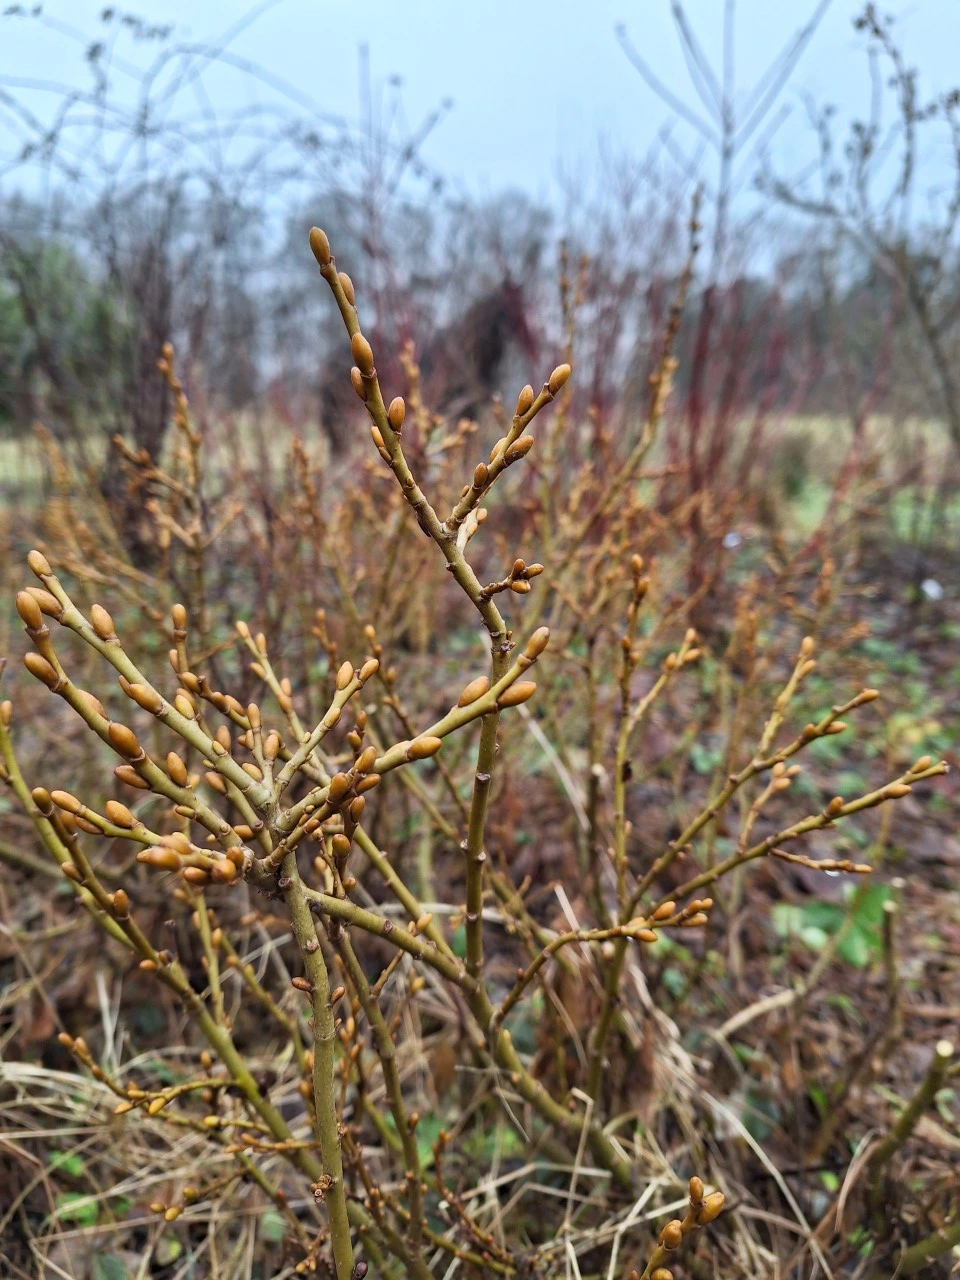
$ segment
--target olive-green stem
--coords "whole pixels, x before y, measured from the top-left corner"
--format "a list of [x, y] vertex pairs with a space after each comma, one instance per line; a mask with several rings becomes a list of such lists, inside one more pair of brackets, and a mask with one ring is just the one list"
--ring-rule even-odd
[[405, 1172], [410, 1209], [408, 1236], [410, 1256], [407, 1264], [413, 1273], [425, 1280], [430, 1280], [430, 1274], [421, 1257], [421, 1245], [423, 1230], [422, 1174], [417, 1139], [404, 1102], [393, 1037], [352, 947], [348, 934], [344, 931], [335, 943], [374, 1035], [391, 1111], [401, 1144], [406, 1167]]
[[299, 874], [295, 854], [289, 852], [281, 863], [281, 880], [285, 903], [290, 914], [291, 926], [303, 960], [306, 976], [311, 985], [311, 998], [314, 1020], [314, 1062], [313, 1079], [317, 1129], [323, 1173], [321, 1184], [329, 1215], [331, 1236], [337, 1280], [350, 1280], [353, 1269], [353, 1252], [344, 1181], [334, 1082], [335, 1054], [335, 1022], [330, 1000], [329, 978], [314, 922]]

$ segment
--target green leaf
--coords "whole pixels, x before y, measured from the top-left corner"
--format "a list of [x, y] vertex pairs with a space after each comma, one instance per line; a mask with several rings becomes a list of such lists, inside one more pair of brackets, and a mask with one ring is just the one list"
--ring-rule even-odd
[[154, 1251], [154, 1257], [158, 1265], [163, 1267], [169, 1266], [177, 1261], [183, 1253], [184, 1247], [180, 1240], [170, 1232], [164, 1232], [157, 1241]]
[[124, 1262], [116, 1255], [95, 1253], [91, 1262], [91, 1280], [129, 1280], [130, 1273]]
[[92, 1196], [76, 1192], [63, 1192], [56, 1197], [55, 1208], [57, 1218], [63, 1222], [74, 1222], [81, 1226], [94, 1226], [99, 1219], [99, 1207], [97, 1202]]
[[462, 923], [453, 932], [450, 939], [450, 946], [455, 955], [460, 958], [465, 958], [466, 954], [466, 936], [465, 927]]
[[274, 1243], [281, 1241], [284, 1237], [287, 1225], [284, 1217], [277, 1209], [269, 1209], [262, 1215], [259, 1225], [259, 1232], [262, 1239]]
[[854, 927], [849, 930], [838, 946], [838, 954], [850, 964], [858, 968], [865, 968], [870, 962], [875, 946], [868, 934], [861, 929]]
[[83, 1159], [79, 1154], [66, 1152], [54, 1151], [48, 1157], [48, 1165], [51, 1171], [61, 1171], [71, 1177], [76, 1178], [82, 1177], [85, 1171], [85, 1164]]

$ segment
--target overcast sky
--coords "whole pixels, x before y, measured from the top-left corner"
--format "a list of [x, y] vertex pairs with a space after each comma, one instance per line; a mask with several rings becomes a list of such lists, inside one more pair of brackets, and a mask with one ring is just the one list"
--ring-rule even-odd
[[[660, 77], [687, 103], [696, 104], [670, 14], [668, 0], [276, 0], [237, 35], [230, 48], [282, 76], [324, 108], [357, 119], [360, 109], [360, 46], [367, 44], [374, 89], [391, 77], [402, 77], [404, 109], [412, 127], [447, 98], [453, 106], [424, 146], [424, 157], [444, 175], [475, 194], [511, 186], [524, 187], [533, 197], [554, 197], [560, 163], [577, 172], [589, 167], [601, 138], [610, 146], [643, 153], [671, 114], [627, 61], [614, 32], [619, 22]], [[834, 0], [782, 98], [793, 109], [771, 144], [778, 165], [794, 170], [812, 151], [804, 97], [838, 104], [842, 119], [866, 112], [870, 84], [861, 41], [851, 26], [860, 0]], [[77, 82], [83, 77], [83, 48], [98, 32], [103, 0], [50, 0], [42, 10], [54, 25], [0, 18], [0, 86], [11, 76]], [[896, 12], [907, 58], [920, 67], [924, 94], [945, 90], [960, 81], [960, 0], [891, 0], [882, 8]], [[739, 0], [735, 42], [738, 87], [744, 98], [773, 57], [813, 9], [813, 0]], [[131, 9], [154, 21], [174, 22], [179, 37], [216, 40], [250, 10], [246, 4], [213, 0], [139, 0]], [[721, 62], [723, 0], [687, 0], [687, 12], [715, 67]], [[251, 90], [235, 77], [210, 81], [226, 107], [236, 105]], [[126, 42], [126, 55], [145, 64], [151, 53]], [[30, 98], [42, 115], [44, 94]]]

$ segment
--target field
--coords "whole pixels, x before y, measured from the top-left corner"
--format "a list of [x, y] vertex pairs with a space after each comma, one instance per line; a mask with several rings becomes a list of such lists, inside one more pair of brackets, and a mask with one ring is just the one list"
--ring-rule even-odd
[[[405, 1280], [891, 1280], [959, 1274], [960, 1200], [960, 275], [960, 93], [925, 99], [890, 20], [868, 5], [853, 24], [872, 78], [870, 114], [843, 131], [826, 104], [812, 104], [821, 164], [792, 179], [774, 166], [778, 103], [828, 7], [821, 4], [746, 96], [735, 84], [735, 2], [727, 0], [716, 69], [679, 3], [670, 6], [697, 107], [687, 108], [621, 27], [612, 37], [642, 82], [680, 116], [642, 159], [598, 146], [598, 176], [539, 202], [514, 190], [474, 198], [433, 172], [422, 154], [447, 105], [410, 128], [396, 81], [375, 85], [363, 52], [361, 120], [326, 115], [288, 83], [231, 50], [274, 6], [259, 6], [208, 49], [166, 25], [105, 9], [84, 54], [85, 88], [0, 75], [0, 918], [0, 1275], [18, 1280]], [[11, 7], [0, 29], [78, 35], [39, 9]], [[220, 72], [256, 93], [236, 110], [217, 99]]]

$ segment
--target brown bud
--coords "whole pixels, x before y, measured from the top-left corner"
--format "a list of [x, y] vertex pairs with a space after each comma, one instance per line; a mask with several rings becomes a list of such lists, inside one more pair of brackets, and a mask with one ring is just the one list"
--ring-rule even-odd
[[47, 659], [36, 653], [30, 652], [24, 656], [24, 664], [30, 673], [52, 690], [56, 689], [61, 679], [55, 669]]
[[547, 646], [550, 638], [550, 631], [548, 627], [544, 626], [537, 629], [531, 636], [527, 642], [524, 651], [525, 656], [532, 660], [540, 656]]
[[171, 609], [171, 617], [172, 623], [175, 633], [185, 633], [187, 628], [187, 614], [185, 606], [181, 603], [174, 603]]
[[347, 810], [350, 818], [353, 822], [359, 822], [365, 807], [365, 798], [361, 795], [357, 795], [350, 803]]
[[336, 676], [336, 689], [342, 692], [348, 687], [354, 678], [354, 669], [352, 665], [348, 660], [341, 664]]
[[146, 790], [150, 789], [149, 785], [137, 772], [132, 766], [126, 764], [115, 767], [114, 774], [118, 780], [131, 787], [137, 789]]
[[227, 884], [231, 883], [237, 878], [238, 870], [234, 862], [230, 858], [224, 857], [218, 859], [214, 862], [210, 872], [212, 880], [216, 883]]
[[328, 790], [328, 797], [331, 803], [335, 803], [345, 795], [350, 789], [350, 780], [346, 774], [339, 772], [331, 778]]
[[201, 868], [193, 866], [188, 866], [183, 869], [182, 874], [184, 879], [189, 883], [199, 887], [207, 884], [209, 880], [208, 873]]
[[174, 699], [173, 704], [174, 709], [184, 718], [191, 720], [195, 717], [196, 709], [192, 699], [186, 690], [179, 689]]
[[50, 793], [51, 799], [56, 806], [64, 811], [74, 815], [81, 813], [84, 807], [81, 801], [70, 793], [62, 790], [55, 790]]
[[379, 660], [376, 658], [367, 658], [359, 669], [358, 676], [361, 682], [365, 683], [379, 670]]
[[911, 767], [910, 772], [915, 773], [923, 772], [931, 766], [932, 762], [932, 757], [928, 755], [924, 755], [917, 759]]
[[372, 376], [375, 370], [373, 352], [368, 341], [362, 333], [356, 332], [351, 339], [351, 351], [353, 359], [364, 377], [368, 378]]
[[533, 436], [527, 435], [517, 440], [506, 449], [504, 456], [506, 463], [510, 464], [523, 458], [530, 450], [535, 442]]
[[182, 857], [175, 849], [164, 846], [156, 846], [151, 848], [141, 850], [137, 854], [137, 861], [159, 870], [174, 871], [179, 870], [182, 865]]
[[135, 828], [138, 824], [138, 820], [126, 806], [116, 800], [108, 800], [104, 806], [106, 816], [114, 825], [129, 829]]
[[675, 1219], [667, 1223], [661, 1231], [658, 1242], [664, 1249], [672, 1251], [680, 1246], [683, 1236], [681, 1220]]
[[58, 620], [62, 617], [63, 607], [53, 594], [42, 588], [33, 586], [26, 589], [28, 593], [36, 600], [41, 612]]
[[800, 648], [800, 656], [805, 659], [810, 658], [814, 652], [815, 646], [815, 640], [809, 635], [803, 638]]
[[349, 855], [351, 847], [351, 842], [349, 837], [341, 833], [336, 833], [331, 840], [331, 850], [335, 858], [344, 858]]
[[409, 760], [419, 760], [431, 757], [438, 753], [442, 747], [443, 743], [441, 738], [429, 735], [422, 735], [411, 741], [406, 753]]
[[5, 726], [9, 726], [12, 720], [13, 708], [11, 700], [4, 700], [0, 705], [0, 722]]
[[387, 415], [390, 426], [398, 435], [401, 432], [405, 416], [405, 403], [402, 397], [398, 396], [391, 401], [387, 411]]
[[524, 579], [515, 579], [510, 582], [510, 589], [517, 594], [528, 594], [532, 589], [531, 583]]
[[701, 1178], [694, 1176], [689, 1180], [689, 1195], [690, 1203], [695, 1206], [699, 1206], [702, 1202], [704, 1197], [704, 1184]]
[[370, 773], [361, 779], [357, 784], [355, 789], [358, 795], [365, 793], [375, 788], [381, 783], [382, 779], [381, 775], [376, 773]]
[[516, 408], [516, 416], [523, 416], [528, 412], [534, 401], [535, 395], [532, 386], [528, 384], [521, 389], [518, 398]]
[[725, 1198], [722, 1192], [716, 1191], [705, 1197], [697, 1215], [698, 1225], [704, 1226], [714, 1221], [719, 1215], [723, 1208]]
[[472, 482], [473, 488], [480, 490], [487, 484], [489, 477], [489, 470], [486, 464], [481, 462], [475, 468]]
[[571, 368], [569, 364], [564, 363], [556, 367], [551, 374], [548, 383], [549, 390], [554, 396], [558, 393], [566, 383], [570, 376], [571, 372]]
[[119, 754], [130, 760], [139, 760], [143, 758], [144, 752], [142, 747], [133, 731], [126, 725], [116, 722], [112, 722], [108, 725], [107, 733], [110, 743]]
[[108, 611], [99, 604], [94, 604], [91, 609], [90, 618], [91, 624], [98, 637], [105, 641], [116, 639], [116, 632], [114, 622]]
[[259, 767], [251, 762], [244, 762], [241, 766], [244, 772], [256, 782], [262, 781], [263, 775]]
[[168, 774], [175, 783], [180, 786], [187, 786], [188, 775], [185, 763], [179, 755], [175, 752], [171, 750], [166, 757], [166, 766]]
[[519, 705], [527, 701], [536, 691], [536, 683], [532, 681], [518, 681], [505, 690], [499, 697], [497, 703], [498, 707], [503, 708]]
[[841, 812], [844, 806], [844, 802], [841, 796], [835, 796], [827, 805], [824, 812], [830, 817], [835, 817]]
[[357, 759], [354, 766], [359, 773], [369, 773], [372, 768], [377, 758], [377, 751], [375, 747], [371, 745], [366, 748]]
[[36, 599], [27, 591], [21, 591], [16, 594], [15, 602], [16, 608], [24, 624], [31, 630], [38, 630], [44, 625], [42, 612]]
[[659, 921], [671, 917], [676, 911], [676, 901], [668, 901], [659, 906], [653, 914], [653, 919]]
[[670, 1269], [663, 1267], [657, 1267], [650, 1275], [650, 1280], [674, 1280], [674, 1274]]
[[159, 693], [151, 687], [145, 684], [129, 684], [125, 690], [128, 696], [144, 709], [154, 714], [158, 714], [163, 708], [163, 700]]
[[[362, 401], [366, 402], [366, 389], [360, 369], [355, 366], [351, 368], [350, 375], [351, 383], [357, 395]], [[378, 444], [378, 448], [383, 445], [382, 435]]]
[[351, 278], [346, 272], [340, 271], [338, 274], [338, 278], [347, 300], [351, 306], [355, 306], [355, 289]]
[[903, 783], [896, 782], [887, 785], [884, 789], [885, 795], [889, 798], [900, 798], [910, 794], [912, 789], [910, 785]]
[[312, 227], [309, 233], [309, 243], [316, 260], [321, 268], [328, 266], [332, 260], [332, 256], [329, 241], [325, 232], [318, 227]]
[[33, 549], [28, 553], [27, 560], [28, 566], [35, 575], [39, 577], [52, 576], [52, 569], [47, 559], [40, 551]]
[[118, 918], [123, 919], [129, 916], [129, 899], [127, 894], [122, 888], [115, 891], [112, 896], [111, 901], [114, 913]]
[[75, 883], [82, 883], [82, 876], [79, 870], [70, 862], [61, 864], [61, 873]]
[[468, 683], [461, 693], [457, 705], [463, 707], [471, 704], [484, 695], [489, 690], [489, 679], [485, 676], [480, 676]]
[[291, 980], [292, 985], [298, 990], [307, 994], [312, 993], [313, 987], [309, 980], [300, 976], [294, 976]]
[[268, 761], [272, 761], [276, 759], [279, 753], [281, 745], [280, 735], [276, 731], [271, 730], [264, 740], [263, 749], [264, 758]]

